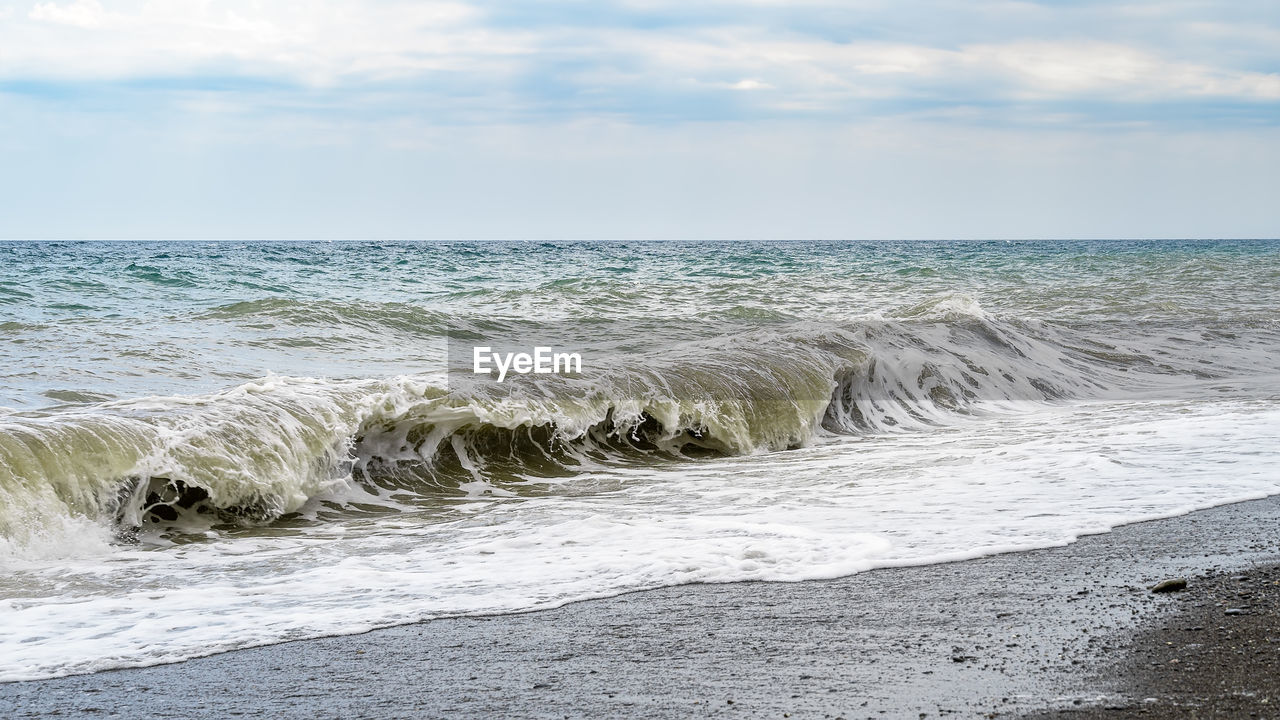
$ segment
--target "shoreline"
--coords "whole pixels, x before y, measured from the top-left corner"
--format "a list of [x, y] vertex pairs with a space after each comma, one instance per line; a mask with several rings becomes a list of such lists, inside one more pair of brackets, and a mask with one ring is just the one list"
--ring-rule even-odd
[[[1165, 622], [1191, 612], [1187, 600], [1205, 604], [1198, 590], [1223, 586], [1221, 576], [1280, 561], [1280, 495], [1116, 528], [1063, 546], [932, 565], [883, 568], [833, 580], [672, 586], [519, 614], [442, 619], [348, 635], [248, 648], [171, 664], [0, 685], [0, 711], [10, 717], [71, 716], [223, 717], [233, 715], [284, 717], [535, 716], [639, 715], [649, 717], [727, 716], [858, 717], [995, 717], [1071, 711], [1117, 717], [1148, 712], [1135, 692], [1148, 686], [1132, 653], [1149, 653]], [[1192, 579], [1188, 592], [1154, 595], [1148, 587], [1172, 576]], [[1205, 678], [1229, 672], [1220, 660], [1196, 667]], [[1171, 694], [1149, 709], [1181, 706]]]

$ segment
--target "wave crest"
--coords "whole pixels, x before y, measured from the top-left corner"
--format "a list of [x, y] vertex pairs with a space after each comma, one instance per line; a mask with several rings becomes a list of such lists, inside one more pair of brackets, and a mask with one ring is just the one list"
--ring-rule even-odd
[[[918, 431], [974, 415], [1117, 391], [1183, 371], [1162, 359], [1044, 323], [999, 320], [962, 299], [950, 298], [906, 313], [911, 319], [832, 325], [804, 324], [686, 343], [582, 377], [522, 376], [503, 384], [442, 382], [437, 375], [349, 381], [272, 377], [212, 395], [107, 402], [68, 411], [11, 415], [0, 426], [0, 535], [11, 545], [39, 543], [43, 530], [75, 517], [114, 527], [120, 536], [192, 522], [266, 523], [358, 485], [373, 494], [505, 492], [530, 480], [572, 475], [599, 464], [659, 462], [711, 455], [747, 454], [795, 448], [825, 435]], [[1189, 358], [1183, 364], [1200, 373], [1204, 366]]]

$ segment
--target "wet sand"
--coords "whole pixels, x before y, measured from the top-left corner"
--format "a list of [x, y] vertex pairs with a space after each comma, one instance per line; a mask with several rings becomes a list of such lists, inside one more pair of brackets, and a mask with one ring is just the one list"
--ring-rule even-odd
[[[177, 664], [0, 686], [0, 717], [270, 717], [274, 718], [525, 717], [1011, 717], [1265, 717], [1276, 704], [1278, 570], [1267, 569], [1280, 558], [1280, 497], [1124, 527], [1062, 547], [941, 565], [884, 569], [832, 581], [681, 586], [568, 605], [559, 609], [495, 617], [446, 619], [357, 635], [295, 642], [227, 653]], [[1184, 592], [1154, 594], [1147, 588], [1172, 576], [1190, 579]]]

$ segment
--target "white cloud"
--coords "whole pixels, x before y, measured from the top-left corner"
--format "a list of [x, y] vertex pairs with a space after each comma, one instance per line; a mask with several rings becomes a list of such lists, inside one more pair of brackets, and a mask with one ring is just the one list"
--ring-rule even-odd
[[963, 51], [963, 61], [980, 68], [997, 70], [1020, 81], [1020, 95], [1033, 98], [1100, 93], [1125, 93], [1130, 99], [1141, 100], [1210, 96], [1231, 97], [1254, 100], [1280, 100], [1280, 75], [1219, 68], [1167, 59], [1152, 53], [1124, 46], [1089, 43], [1078, 44], [1021, 42], [1003, 45], [974, 46]]
[[295, 80], [313, 84], [332, 84], [348, 76], [388, 79], [444, 69], [495, 71], [494, 62], [530, 49], [523, 33], [491, 31], [473, 22], [479, 12], [464, 4], [450, 1], [366, 3], [353, 0], [329, 0], [300, 4], [240, 0], [225, 2], [198, 0], [154, 0], [113, 3], [109, 10], [97, 0], [74, 0], [68, 3], [39, 2], [28, 12], [29, 23], [9, 23], [0, 28], [0, 75], [14, 78], [124, 79], [175, 76], [230, 65], [234, 74]]
[[59, 5], [53, 2], [45, 2], [37, 3], [29, 13], [29, 17], [34, 20], [86, 28], [97, 27], [102, 25], [107, 14], [98, 0], [74, 0], [66, 5]]
[[[307, 3], [263, 2], [259, 0], [39, 0], [0, 25], [0, 79], [93, 81], [162, 78], [180, 83], [183, 76], [222, 75], [340, 88], [366, 88], [393, 81], [429, 79], [443, 72], [473, 107], [502, 109], [553, 107], [570, 95], [565, 112], [590, 114], [592, 106], [643, 113], [644, 99], [665, 92], [757, 91], [742, 103], [784, 112], [842, 113], [854, 102], [906, 100], [931, 103], [939, 109], [1005, 102], [1097, 100], [1115, 104], [1169, 100], [1197, 102], [1215, 98], [1272, 102], [1280, 99], [1280, 75], [1257, 71], [1275, 54], [1271, 27], [1246, 32], [1239, 23], [1191, 22], [1163, 6], [1096, 6], [1090, 12], [1131, 19], [1134, 12], [1158, 9], [1143, 22], [1169, 25], [1166, 39], [1191, 34], [1201, 41], [1193, 55], [1145, 37], [1040, 40], [1032, 30], [1020, 31], [1017, 18], [1032, 18], [1039, 28], [1060, 9], [1011, 3], [1010, 27], [993, 42], [964, 42], [965, 33], [958, 29], [952, 42], [936, 36], [930, 42], [898, 32], [891, 40], [852, 37], [841, 41], [800, 29], [696, 20], [646, 28], [628, 26], [625, 13], [611, 26], [597, 22], [576, 26], [567, 11], [562, 22], [530, 25], [495, 21], [490, 13], [459, 0], [313, 0]], [[821, 0], [792, 7], [788, 12], [838, 13], [846, 9], [894, 17], [894, 5], [880, 0], [841, 5]], [[1247, 64], [1220, 45], [1247, 35], [1253, 39]], [[666, 0], [635, 0], [630, 9], [680, 9]], [[572, 93], [539, 95], [549, 84]], [[418, 97], [430, 97], [430, 83], [421, 83]], [[973, 10], [984, 27], [995, 20]], [[747, 4], [768, 9], [773, 0]]]
[[648, 63], [656, 76], [691, 76], [706, 84], [719, 77], [746, 77], [787, 94], [783, 102], [811, 101], [820, 94], [832, 98], [934, 97], [972, 92], [982, 99], [1065, 100], [1098, 98], [1113, 101], [1175, 100], [1214, 97], [1267, 101], [1280, 99], [1280, 75], [1182, 61], [1135, 47], [1086, 41], [1074, 42], [1017, 41], [998, 44], [979, 44], [947, 49], [917, 45], [877, 43], [836, 43], [807, 38], [775, 39], [755, 32], [719, 30], [698, 36], [658, 40], [633, 31], [619, 32], [609, 39], [609, 46], [622, 49]]

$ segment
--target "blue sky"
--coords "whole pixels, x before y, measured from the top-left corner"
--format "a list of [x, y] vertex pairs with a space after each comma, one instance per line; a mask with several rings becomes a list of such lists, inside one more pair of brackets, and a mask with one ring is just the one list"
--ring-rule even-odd
[[454, 2], [220, 0], [0, 0], [0, 238], [832, 238], [1280, 236], [1280, 3], [1267, 2], [899, 2], [864, 0], [705, 2], [628, 1]]

